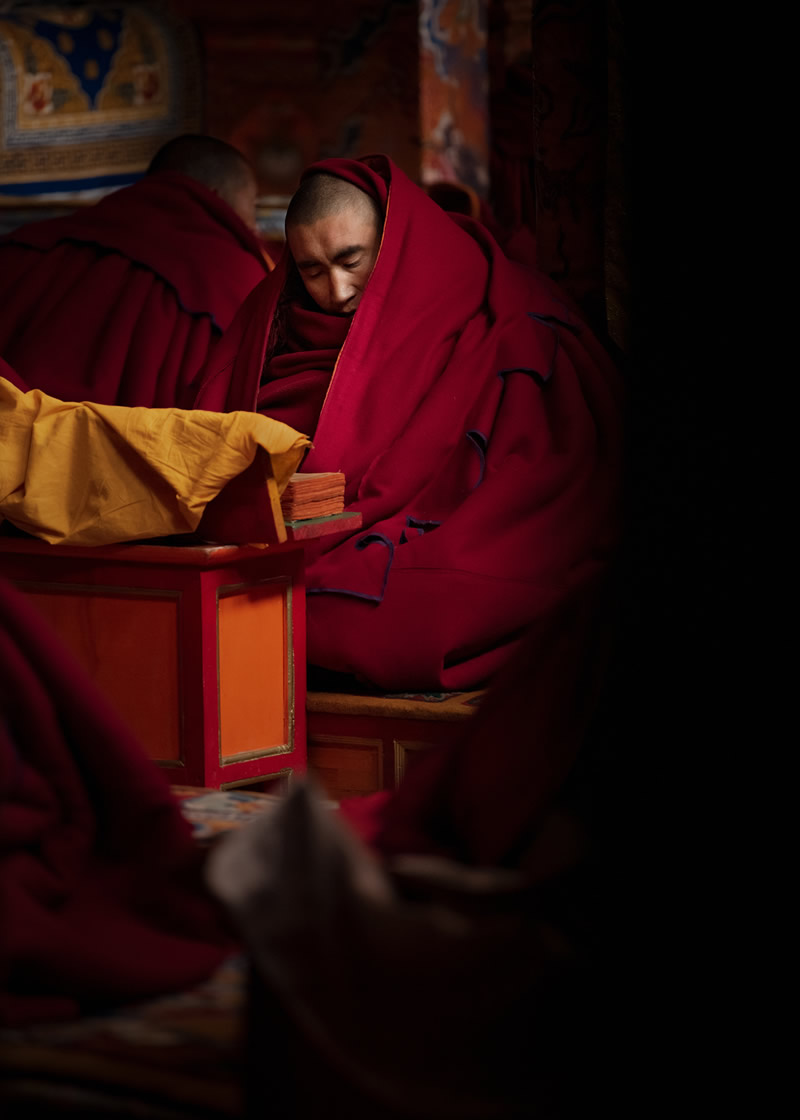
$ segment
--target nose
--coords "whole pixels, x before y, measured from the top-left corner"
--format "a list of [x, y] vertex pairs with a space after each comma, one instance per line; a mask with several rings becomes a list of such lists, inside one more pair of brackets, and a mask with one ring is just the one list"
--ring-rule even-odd
[[329, 296], [330, 306], [335, 309], [343, 309], [353, 296], [353, 289], [349, 277], [345, 274], [335, 273], [329, 275]]

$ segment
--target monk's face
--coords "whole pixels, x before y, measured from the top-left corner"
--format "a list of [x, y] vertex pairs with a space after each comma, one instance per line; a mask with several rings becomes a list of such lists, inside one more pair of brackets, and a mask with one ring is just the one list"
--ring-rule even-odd
[[309, 295], [323, 311], [333, 314], [351, 316], [357, 309], [376, 260], [380, 244], [380, 233], [371, 209], [367, 206], [359, 209], [346, 209], [307, 225], [297, 225], [287, 231], [288, 246]]

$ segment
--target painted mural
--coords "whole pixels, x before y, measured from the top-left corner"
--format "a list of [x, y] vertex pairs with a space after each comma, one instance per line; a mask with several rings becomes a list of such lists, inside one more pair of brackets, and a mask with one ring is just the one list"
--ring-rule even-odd
[[189, 25], [172, 21], [165, 13], [145, 5], [15, 6], [0, 16], [0, 193], [8, 196], [43, 196], [118, 185], [138, 178], [159, 146], [172, 135], [200, 128], [202, 76], [196, 40]]
[[419, 104], [421, 131], [421, 181], [427, 184], [443, 180], [463, 182], [480, 196], [486, 196], [489, 188], [489, 139], [487, 41], [487, 13], [485, 0], [421, 0], [419, 18], [420, 79]]

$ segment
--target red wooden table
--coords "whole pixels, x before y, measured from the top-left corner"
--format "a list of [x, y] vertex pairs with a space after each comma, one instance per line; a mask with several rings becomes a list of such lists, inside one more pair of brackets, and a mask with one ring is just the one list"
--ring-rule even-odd
[[360, 513], [287, 524], [287, 541], [265, 547], [187, 543], [133, 543], [99, 547], [55, 546], [34, 538], [0, 537], [0, 573], [25, 592], [52, 624], [154, 760], [168, 769], [173, 783], [225, 789], [306, 771], [306, 686], [304, 544], [320, 536], [359, 528]]

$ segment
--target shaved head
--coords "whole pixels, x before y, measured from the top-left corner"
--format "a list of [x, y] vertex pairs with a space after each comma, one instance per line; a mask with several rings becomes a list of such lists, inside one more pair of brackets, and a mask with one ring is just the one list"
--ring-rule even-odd
[[304, 178], [287, 207], [285, 222], [287, 234], [290, 228], [312, 225], [319, 221], [342, 213], [346, 211], [361, 216], [373, 222], [377, 230], [382, 229], [383, 219], [379, 206], [372, 196], [346, 180], [324, 172], [319, 172]]
[[255, 229], [255, 203], [257, 192], [256, 178], [253, 169], [247, 160], [236, 148], [222, 140], [202, 134], [185, 134], [174, 138], [162, 146], [154, 156], [147, 170], [147, 175], [163, 171], [179, 172], [204, 185], [228, 203], [251, 229]]

